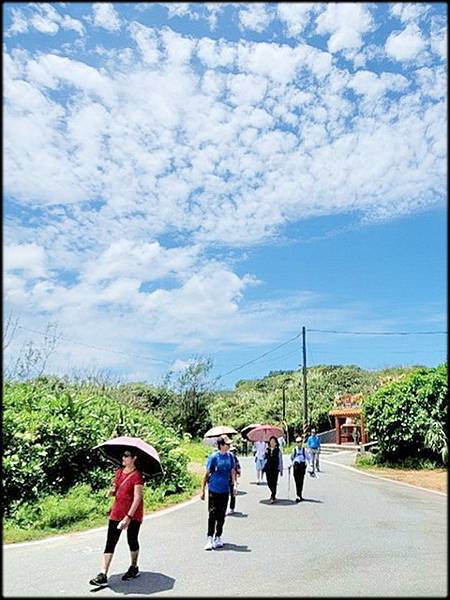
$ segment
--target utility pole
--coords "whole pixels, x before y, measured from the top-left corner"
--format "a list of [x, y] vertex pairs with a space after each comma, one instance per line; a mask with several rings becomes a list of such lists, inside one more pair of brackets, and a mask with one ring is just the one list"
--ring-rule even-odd
[[283, 384], [282, 391], [282, 419], [284, 423], [286, 419], [285, 412], [285, 384]]
[[307, 378], [306, 355], [306, 329], [304, 325], [302, 328], [303, 356], [303, 436], [307, 435], [308, 423], [307, 400]]

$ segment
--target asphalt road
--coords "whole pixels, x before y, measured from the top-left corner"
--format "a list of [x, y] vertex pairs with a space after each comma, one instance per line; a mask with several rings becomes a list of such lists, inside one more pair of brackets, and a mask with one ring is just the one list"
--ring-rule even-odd
[[140, 533], [141, 554], [139, 562], [141, 577], [127, 582], [121, 582], [121, 575], [129, 566], [128, 550], [124, 534], [119, 541], [109, 575], [109, 587], [93, 589], [88, 582], [99, 570], [106, 532], [104, 528], [44, 541], [3, 547], [3, 596], [8, 597], [106, 597], [126, 595], [138, 596], [227, 597], [233, 596], [276, 597], [302, 596], [381, 597], [445, 597], [447, 593], [447, 496], [363, 475], [345, 467], [350, 455], [340, 453], [322, 459], [323, 471], [317, 479], [306, 478], [304, 489], [305, 502], [295, 504], [292, 480], [289, 501], [286, 475], [280, 480], [277, 504], [269, 505], [267, 485], [255, 485], [255, 474], [251, 458], [241, 458], [243, 473], [240, 482], [235, 516], [227, 517], [224, 529], [224, 548], [208, 552], [203, 550], [206, 539], [207, 503], [198, 500], [145, 520]]

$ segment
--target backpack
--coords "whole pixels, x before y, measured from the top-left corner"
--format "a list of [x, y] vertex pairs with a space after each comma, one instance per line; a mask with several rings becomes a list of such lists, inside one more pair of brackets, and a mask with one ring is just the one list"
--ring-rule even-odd
[[301, 453], [302, 453], [306, 463], [307, 460], [306, 451], [304, 447], [300, 448], [300, 449], [297, 447], [294, 448], [294, 459]]

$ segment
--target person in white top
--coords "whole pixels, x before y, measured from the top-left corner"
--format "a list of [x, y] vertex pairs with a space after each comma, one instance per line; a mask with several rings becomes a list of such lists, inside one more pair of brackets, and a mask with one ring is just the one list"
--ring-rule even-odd
[[263, 479], [264, 475], [263, 469], [265, 464], [265, 456], [267, 448], [266, 442], [262, 441], [255, 441], [253, 447], [253, 452], [255, 457], [255, 461], [257, 478], [257, 484], [263, 483]]

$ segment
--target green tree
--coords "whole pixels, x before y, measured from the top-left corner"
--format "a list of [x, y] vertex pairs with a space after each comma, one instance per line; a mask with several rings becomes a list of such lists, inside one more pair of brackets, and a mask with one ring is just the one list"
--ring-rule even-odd
[[174, 422], [182, 432], [186, 432], [196, 436], [201, 436], [211, 427], [211, 422], [208, 405], [211, 397], [210, 389], [211, 385], [209, 375], [213, 366], [211, 358], [194, 357], [181, 372], [170, 371], [166, 376], [165, 381], [166, 386], [175, 390], [176, 396], [172, 399], [170, 412]]

